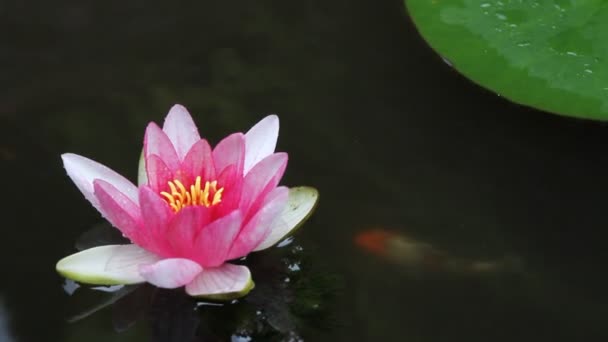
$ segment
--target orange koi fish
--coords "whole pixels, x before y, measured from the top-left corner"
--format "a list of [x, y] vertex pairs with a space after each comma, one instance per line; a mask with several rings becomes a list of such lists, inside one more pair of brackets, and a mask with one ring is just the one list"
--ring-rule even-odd
[[482, 273], [493, 272], [501, 270], [513, 270], [514, 266], [518, 266], [520, 262], [517, 258], [509, 257], [502, 260], [494, 261], [471, 260], [464, 258], [455, 257], [444, 251], [439, 249], [428, 243], [419, 241], [404, 234], [380, 228], [373, 228], [373, 229], [362, 231], [356, 234], [354, 238], [355, 245], [364, 250], [391, 262], [398, 264], [410, 270], [429, 271], [438, 271], [464, 273]]

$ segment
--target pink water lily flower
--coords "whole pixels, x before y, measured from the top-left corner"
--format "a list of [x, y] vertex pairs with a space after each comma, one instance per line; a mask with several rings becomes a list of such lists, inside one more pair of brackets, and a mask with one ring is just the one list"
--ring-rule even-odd
[[56, 267], [59, 273], [68, 278], [85, 283], [103, 285], [149, 283], [162, 288], [175, 288], [184, 286], [187, 293], [193, 296], [223, 299], [245, 295], [254, 287], [248, 267], [227, 262], [274, 245], [306, 219], [313, 209], [318, 197], [317, 191], [309, 187], [290, 188], [278, 186], [287, 165], [287, 153], [274, 152], [279, 128], [279, 117], [272, 115], [264, 118], [245, 134], [235, 133], [223, 139], [213, 149], [205, 139], [201, 139], [191, 116], [183, 106], [175, 105], [167, 115], [162, 129], [154, 123], [150, 123], [146, 130], [137, 186], [107, 167], [84, 157], [69, 153], [62, 155], [64, 166], [69, 176], [84, 195], [101, 214], [133, 244], [101, 246], [82, 251], [60, 260]]

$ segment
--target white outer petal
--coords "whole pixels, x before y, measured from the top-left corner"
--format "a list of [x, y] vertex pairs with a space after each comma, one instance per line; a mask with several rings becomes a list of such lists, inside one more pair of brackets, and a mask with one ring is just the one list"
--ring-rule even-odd
[[145, 162], [144, 151], [142, 150], [139, 161], [138, 166], [138, 174], [137, 185], [139, 186], [148, 184], [148, 180]]
[[169, 289], [181, 287], [191, 282], [204, 269], [198, 264], [192, 260], [181, 258], [171, 258], [161, 260], [153, 264], [140, 266], [139, 271], [142, 277], [146, 279], [149, 283], [161, 288], [169, 288]]
[[160, 258], [136, 245], [130, 244], [128, 245], [111, 245], [95, 247], [76, 253], [64, 258], [57, 263], [56, 270], [65, 277], [83, 283], [101, 285], [134, 284], [145, 282], [145, 279], [139, 274], [139, 266], [150, 264], [157, 262]]
[[186, 292], [192, 296], [218, 300], [227, 300], [241, 297], [247, 294], [254, 286], [249, 269], [246, 266], [236, 265], [226, 263], [218, 267], [206, 269], [197, 276], [190, 284], [186, 285]]
[[249, 130], [245, 135], [245, 150], [244, 173], [245, 175], [257, 163], [275, 151], [279, 129], [279, 118], [275, 115], [269, 115], [260, 121]]
[[317, 190], [311, 187], [295, 187], [289, 189], [289, 196], [285, 208], [278, 218], [274, 222], [270, 233], [253, 251], [258, 251], [268, 248], [274, 245], [291, 233], [302, 223], [309, 217], [315, 207], [319, 195]]
[[107, 167], [99, 163], [85, 157], [76, 154], [66, 153], [61, 156], [68, 175], [83, 194], [87, 200], [91, 202], [94, 207], [104, 214], [100, 209], [99, 203], [94, 194], [93, 180], [97, 179], [101, 179], [111, 184], [137, 204], [139, 203], [138, 198], [138, 191], [137, 187], [124, 177]]
[[183, 160], [190, 149], [196, 142], [200, 140], [200, 136], [197, 128], [190, 114], [184, 106], [176, 104], [170, 110], [165, 119], [163, 126], [163, 130], [167, 135], [172, 143], [180, 160]]

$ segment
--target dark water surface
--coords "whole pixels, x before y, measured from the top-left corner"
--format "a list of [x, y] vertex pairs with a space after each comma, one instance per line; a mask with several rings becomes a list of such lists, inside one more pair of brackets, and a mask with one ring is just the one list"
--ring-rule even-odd
[[[608, 311], [605, 229], [608, 225], [608, 125], [563, 118], [517, 106], [468, 82], [437, 57], [418, 36], [399, 1], [219, 1], [64, 1], [8, 1], [0, 4], [2, 35], [0, 42], [0, 170], [3, 192], [0, 300], [0, 340], [5, 341], [166, 341], [280, 340], [345, 341], [532, 341], [606, 340], [608, 334], [604, 326]], [[321, 205], [290, 246], [251, 259], [253, 275], [258, 285], [248, 300], [223, 307], [200, 306], [177, 293], [141, 287], [119, 304], [71, 324], [65, 320], [109, 296], [83, 288], [68, 297], [54, 268], [56, 261], [73, 251], [77, 236], [103, 220], [65, 175], [59, 155], [71, 151], [97, 160], [134, 180], [145, 125], [150, 121], [160, 122], [173, 103], [182, 103], [192, 112], [202, 134], [215, 142], [232, 131], [245, 130], [268, 113], [278, 113], [282, 122], [278, 148], [291, 156], [283, 184], [316, 186], [321, 192]], [[358, 232], [381, 227], [444, 250], [456, 258], [472, 260], [516, 260], [514, 267], [490, 272], [442, 271], [426, 261], [415, 265], [368, 253], [353, 243]], [[297, 280], [293, 286], [278, 285], [291, 271]], [[296, 262], [302, 271], [285, 270]]]

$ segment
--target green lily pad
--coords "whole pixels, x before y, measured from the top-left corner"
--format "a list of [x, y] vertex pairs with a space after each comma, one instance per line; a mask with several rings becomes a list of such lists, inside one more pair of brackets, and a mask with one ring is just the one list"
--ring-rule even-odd
[[608, 120], [608, 2], [601, 0], [576, 1], [562, 0], [406, 0], [406, 6], [420, 33], [429, 44], [458, 71], [475, 82], [515, 102], [562, 115], [597, 120]]

